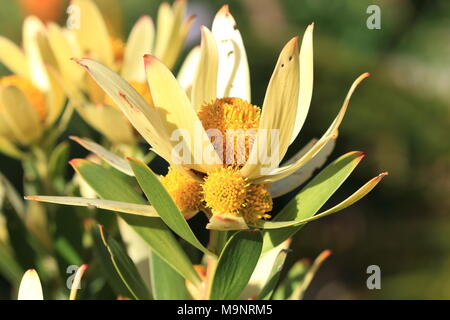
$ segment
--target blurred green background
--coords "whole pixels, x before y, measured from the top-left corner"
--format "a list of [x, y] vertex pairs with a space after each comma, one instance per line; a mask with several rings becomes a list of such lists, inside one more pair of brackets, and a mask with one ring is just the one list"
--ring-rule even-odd
[[[320, 136], [335, 116], [353, 80], [364, 71], [373, 75], [358, 88], [352, 99], [349, 110], [341, 128], [337, 146], [331, 158], [352, 150], [361, 150], [367, 153], [366, 158], [327, 207], [344, 198], [372, 177], [383, 171], [389, 171], [389, 175], [369, 196], [340, 214], [309, 224], [296, 236], [289, 264], [302, 257], [314, 258], [322, 249], [331, 249], [333, 254], [318, 273], [306, 295], [310, 299], [450, 299], [450, 112], [450, 1], [377, 0], [280, 0], [198, 1], [190, 0], [188, 12], [197, 14], [197, 21], [188, 40], [187, 49], [198, 43], [199, 24], [210, 26], [215, 12], [227, 2], [243, 36], [251, 71], [253, 103], [261, 105], [266, 86], [281, 48], [293, 36], [302, 34], [308, 24], [314, 21], [315, 75], [313, 100], [305, 127], [290, 152], [294, 152], [311, 138]], [[105, 17], [122, 24], [121, 30], [125, 35], [140, 15], [149, 14], [154, 18], [160, 1], [138, 0], [117, 1], [99, 0], [105, 9]], [[22, 11], [17, 1], [0, 0], [0, 34], [20, 42]], [[0, 155], [0, 169], [21, 191], [22, 177], [20, 163]], [[374, 264], [381, 267], [381, 290], [370, 290], [366, 288], [367, 267]], [[368, 5], [377, 4], [381, 10], [381, 29], [369, 30], [366, 25]], [[99, 137], [76, 117], [66, 134]], [[71, 143], [73, 157], [86, 155], [80, 148]], [[292, 193], [277, 201], [276, 207], [282, 207], [291, 197]], [[7, 287], [6, 281], [0, 278], [0, 292]], [[118, 7], [123, 11], [122, 19], [116, 18]], [[1, 75], [8, 72], [0, 66]]]

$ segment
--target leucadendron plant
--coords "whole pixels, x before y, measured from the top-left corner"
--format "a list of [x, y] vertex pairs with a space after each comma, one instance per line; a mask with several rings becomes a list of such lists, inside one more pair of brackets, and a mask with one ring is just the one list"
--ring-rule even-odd
[[[159, 177], [145, 162], [132, 157], [124, 158], [89, 140], [76, 138], [78, 142], [102, 159], [103, 163], [95, 163], [85, 159], [74, 159], [69, 163], [99, 198], [32, 196], [27, 199], [77, 206], [89, 206], [111, 211], [131, 227], [145, 245], [140, 250], [145, 253], [150, 250], [150, 280], [148, 284], [132, 258], [133, 245], [124, 249], [114, 237], [108, 235], [102, 226], [93, 229], [93, 238], [109, 280], [117, 295], [138, 299], [300, 299], [317, 269], [331, 252], [325, 250], [310, 267], [303, 262], [296, 263], [282, 282], [279, 278], [292, 237], [307, 223], [340, 211], [358, 201], [373, 189], [387, 173], [376, 176], [343, 201], [330, 208], [321, 209], [363, 159], [365, 153], [354, 151], [340, 156], [314, 176], [315, 170], [325, 163], [333, 148], [339, 127], [347, 110], [350, 98], [358, 84], [370, 74], [364, 73], [355, 80], [338, 114], [321, 138], [311, 141], [292, 158], [281, 163], [290, 144], [295, 140], [305, 121], [311, 100], [313, 85], [313, 24], [307, 27], [300, 45], [298, 37], [291, 39], [282, 50], [267, 88], [262, 108], [251, 103], [249, 69], [243, 41], [228, 7], [224, 6], [216, 15], [211, 30], [202, 26], [201, 44], [190, 56], [184, 68], [193, 72], [184, 73], [182, 85], [163, 62], [153, 55], [147, 54], [143, 58], [148, 86], [148, 100], [144, 97], [126, 80], [105, 64], [91, 59], [76, 60], [123, 113], [156, 153], [169, 163], [168, 174]], [[273, 199], [304, 185], [280, 212], [273, 212]], [[198, 229], [209, 230], [209, 241], [200, 241]], [[190, 219], [199, 213], [204, 214], [208, 221], [200, 226], [202, 219]]]
[[38, 148], [44, 149], [45, 146], [53, 146], [54, 140], [61, 132], [55, 124], [59, 119], [61, 113], [64, 109], [66, 98], [61, 87], [50, 71], [54, 64], [53, 55], [43, 35], [45, 28], [44, 24], [36, 17], [28, 15], [23, 22], [22, 46], [20, 47], [7, 38], [0, 36], [0, 64], [4, 65], [12, 74], [0, 77], [0, 152], [15, 158], [24, 159], [28, 151]]
[[[60, 79], [56, 77], [57, 63], [46, 36], [47, 26], [35, 16], [26, 16], [22, 26], [22, 40], [20, 45], [0, 35], [0, 64], [8, 69], [10, 74], [0, 77], [0, 152], [20, 162], [23, 169], [23, 191], [24, 195], [37, 194], [53, 194], [64, 195], [70, 193], [71, 185], [66, 178], [66, 163], [69, 157], [68, 142], [58, 140], [65, 131], [71, 117], [72, 109], [66, 107], [66, 97]], [[56, 206], [29, 202], [25, 203], [22, 196], [6, 178], [6, 172], [0, 172], [0, 275], [16, 290], [25, 269], [35, 268], [40, 272], [49, 296], [58, 297], [65, 295], [63, 283], [67, 277], [67, 265], [80, 265], [83, 261], [81, 226], [81, 220], [74, 214], [65, 219]]]
[[[160, 59], [170, 68], [174, 66], [183, 48], [186, 37], [193, 21], [193, 17], [185, 18], [186, 0], [176, 0], [172, 6], [165, 2], [160, 5], [158, 12], [156, 27], [151, 17], [144, 14], [134, 25], [126, 41], [112, 33], [108, 28], [104, 17], [93, 0], [71, 0], [70, 7], [74, 10], [74, 16], [69, 19], [66, 27], [61, 27], [54, 23], [48, 25], [46, 36], [58, 62], [58, 73], [72, 104], [85, 121], [104, 136], [112, 145], [117, 150], [125, 149], [128, 153], [133, 152], [139, 139], [132, 126], [116, 106], [113, 100], [108, 97], [91, 78], [72, 62], [71, 58], [89, 57], [98, 61], [121, 74], [145, 99], [149, 99], [146, 77], [141, 57], [145, 54], [152, 53]], [[108, 21], [114, 25], [116, 21]]]

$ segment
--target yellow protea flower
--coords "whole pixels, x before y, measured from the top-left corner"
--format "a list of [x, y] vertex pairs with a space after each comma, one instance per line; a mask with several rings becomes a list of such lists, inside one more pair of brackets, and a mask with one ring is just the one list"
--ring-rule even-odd
[[65, 99], [64, 93], [47, 66], [55, 67], [54, 58], [48, 46], [48, 42], [42, 35], [46, 27], [39, 19], [33, 16], [29, 16], [23, 22], [23, 47], [21, 48], [7, 38], [0, 36], [0, 63], [6, 66], [13, 74], [0, 78], [0, 151], [16, 157], [19, 153], [16, 144], [27, 146], [38, 140], [46, 128], [53, 124], [60, 114], [64, 105]]
[[64, 82], [65, 88], [72, 102], [82, 117], [94, 128], [115, 144], [133, 144], [137, 141], [133, 128], [113, 102], [98, 86], [91, 78], [85, 78], [85, 74], [69, 60], [73, 58], [87, 57], [97, 60], [121, 74], [141, 94], [145, 97], [149, 94], [142, 58], [143, 54], [153, 54], [157, 56], [170, 68], [174, 65], [181, 51], [188, 32], [193, 21], [192, 17], [184, 18], [186, 7], [186, 0], [178, 0], [171, 6], [167, 3], [162, 3], [159, 8], [156, 29], [151, 17], [146, 15], [141, 17], [133, 27], [126, 42], [109, 32], [105, 21], [99, 9], [92, 0], [71, 0], [71, 8], [78, 8], [75, 16], [69, 19], [69, 27], [62, 28], [53, 23], [48, 24], [47, 38], [59, 64], [59, 71]]
[[[176, 193], [191, 194], [189, 200], [202, 198], [201, 208], [210, 218], [209, 229], [238, 229], [247, 228], [247, 224], [254, 225], [260, 219], [268, 218], [272, 207], [272, 188], [277, 196], [289, 191], [293, 184], [292, 177], [301, 183], [302, 178], [296, 177], [298, 170], [312, 164], [312, 172], [330, 152], [337, 136], [337, 131], [346, 111], [350, 97], [357, 86], [368, 74], [361, 75], [353, 84], [338, 115], [321, 138], [309, 144], [294, 157], [280, 165], [290, 145], [298, 135], [307, 115], [312, 95], [313, 81], [313, 24], [307, 26], [300, 49], [297, 36], [287, 43], [280, 54], [267, 88], [262, 108], [251, 104], [249, 67], [241, 35], [226, 5], [216, 15], [211, 30], [202, 26], [201, 47], [193, 49], [188, 59], [190, 64], [182, 66], [183, 74], [176, 79], [164, 63], [154, 56], [146, 55], [144, 59], [151, 100], [147, 101], [124, 79], [102, 64], [88, 59], [82, 59], [77, 62], [85, 67], [91, 76], [119, 107], [156, 153], [168, 161], [171, 167], [168, 176], [177, 170], [182, 178], [200, 182], [201, 191], [184, 182], [185, 190]], [[244, 135], [227, 135], [237, 131]], [[182, 208], [187, 202], [177, 205]]]

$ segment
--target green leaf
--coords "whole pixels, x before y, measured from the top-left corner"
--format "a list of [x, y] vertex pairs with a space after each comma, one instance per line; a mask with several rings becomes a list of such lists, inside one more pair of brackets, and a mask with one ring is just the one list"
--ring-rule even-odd
[[[329, 165], [313, 178], [297, 195], [297, 196], [288, 203], [273, 220], [274, 222], [279, 221], [290, 221], [307, 219], [315, 215], [316, 213], [335, 192], [353, 171], [365, 155], [361, 152], [350, 152], [340, 157]], [[269, 230], [264, 232], [264, 245], [263, 252], [275, 247], [296, 233], [304, 224], [297, 226], [292, 226], [280, 229]]]
[[0, 136], [0, 153], [2, 153], [13, 158], [19, 159], [23, 159], [26, 155], [13, 143], [8, 139], [6, 137]]
[[105, 235], [101, 226], [98, 229], [94, 228], [94, 241], [96, 249], [101, 262], [104, 269], [107, 274], [106, 278], [117, 294], [132, 298], [139, 300], [144, 299], [149, 299], [149, 291], [146, 287], [143, 280], [140, 276], [136, 267], [118, 242], [114, 239]]
[[55, 248], [59, 256], [61, 256], [65, 261], [58, 260], [61, 270], [63, 271], [67, 268], [67, 264], [80, 265], [83, 263], [82, 252], [83, 254], [83, 237], [84, 229], [83, 222], [77, 211], [74, 207], [66, 208], [59, 206], [53, 206], [55, 210], [51, 221], [54, 223], [54, 230], [53, 235], [55, 243]]
[[[171, 232], [160, 218], [154, 217], [147, 217], [132, 215], [127, 215], [118, 213], [148, 244], [152, 249], [156, 253], [167, 263], [184, 277], [196, 285], [199, 285], [200, 280], [189, 259]], [[128, 183], [126, 179], [121, 178], [118, 171], [114, 172], [97, 164], [81, 159], [71, 160], [72, 166], [80, 175], [101, 198], [108, 200], [136, 203], [136, 204], [147, 205], [147, 201], [140, 196], [133, 186]]]
[[152, 206], [132, 203], [108, 200], [77, 197], [55, 196], [28, 196], [24, 198], [29, 200], [74, 206], [95, 207], [101, 209], [114, 211], [129, 214], [142, 216], [147, 217], [159, 217], [156, 211]]
[[235, 234], [229, 239], [222, 252], [217, 263], [210, 289], [210, 299], [215, 300], [228, 300], [237, 299], [247, 284], [256, 266], [261, 253], [262, 245], [262, 237], [260, 231], [240, 231]]
[[27, 228], [24, 222], [17, 212], [9, 208], [4, 208], [2, 211], [5, 216], [6, 220], [6, 224], [9, 236], [9, 243], [15, 254], [15, 259], [20, 265], [24, 270], [31, 268], [36, 268], [37, 255], [36, 252], [37, 248], [37, 244], [36, 240]]
[[289, 297], [289, 300], [299, 300], [303, 299], [304, 294], [306, 290], [309, 286], [315, 275], [322, 264], [331, 254], [331, 250], [325, 250], [316, 258], [312, 266], [308, 269], [303, 278], [300, 284], [297, 286]]
[[186, 220], [167, 191], [166, 190], [157, 177], [144, 163], [136, 159], [128, 159], [136, 178], [143, 191], [162, 219], [174, 232], [198, 249], [206, 254], [214, 255], [204, 247], [197, 238], [189, 226]]
[[288, 250], [281, 250], [278, 254], [276, 258], [273, 266], [270, 273], [268, 280], [262, 289], [260, 293], [257, 298], [257, 300], [270, 300], [277, 285], [278, 284], [282, 269], [288, 252]]
[[300, 286], [303, 279], [310, 266], [310, 262], [305, 259], [296, 262], [291, 268], [286, 276], [275, 291], [273, 295], [273, 300], [285, 300], [289, 298], [297, 287]]
[[98, 228], [92, 228], [92, 237], [94, 241], [95, 257], [100, 262], [100, 266], [106, 280], [113, 290], [116, 295], [134, 299], [139, 299], [124, 277], [124, 271], [119, 266], [114, 252], [110, 249], [111, 237], [106, 241], [102, 226], [98, 224]]
[[63, 178], [66, 168], [67, 161], [69, 156], [69, 144], [66, 142], [62, 142], [53, 150], [50, 156], [49, 163], [49, 174], [52, 179], [57, 178]]
[[23, 270], [14, 257], [12, 253], [10, 248], [4, 243], [0, 240], [0, 273], [12, 284], [19, 284], [23, 275]]
[[184, 300], [188, 299], [188, 293], [186, 288], [185, 281], [180, 275], [157, 255], [152, 252], [151, 254], [150, 265], [151, 279], [153, 298], [156, 300]]
[[1, 172], [0, 174], [0, 196], [2, 196], [2, 199], [0, 199], [0, 210], [3, 206], [3, 203], [5, 199], [10, 203], [12, 207], [22, 219], [26, 216], [26, 211], [24, 203], [22, 198], [9, 181]]
[[350, 196], [343, 201], [331, 208], [325, 211], [305, 219], [300, 220], [288, 221], [262, 221], [256, 226], [263, 229], [276, 229], [302, 225], [307, 223], [327, 216], [340, 211], [350, 206], [358, 201], [365, 196], [380, 182], [382, 178], [388, 174], [387, 172], [384, 172], [375, 177], [370, 180]]

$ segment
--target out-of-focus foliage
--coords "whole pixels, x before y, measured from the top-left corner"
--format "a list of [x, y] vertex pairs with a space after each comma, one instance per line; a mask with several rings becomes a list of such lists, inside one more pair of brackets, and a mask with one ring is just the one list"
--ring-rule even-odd
[[[353, 97], [348, 114], [341, 127], [335, 155], [350, 150], [362, 149], [369, 155], [343, 187], [349, 194], [375, 172], [387, 170], [391, 174], [382, 187], [355, 207], [348, 209], [346, 215], [338, 215], [307, 226], [296, 238], [291, 246], [299, 256], [287, 256], [289, 265], [302, 256], [315, 256], [324, 248], [330, 248], [334, 253], [306, 293], [305, 298], [362, 298], [366, 299], [415, 298], [425, 299], [450, 297], [450, 281], [448, 277], [450, 238], [450, 201], [448, 195], [450, 188], [450, 144], [448, 140], [450, 129], [450, 44], [450, 2], [443, 0], [431, 1], [421, 0], [356, 0], [284, 0], [198, 1], [191, 0], [189, 6], [190, 13], [198, 13], [197, 22], [192, 34], [190, 46], [198, 42], [198, 24], [209, 25], [214, 14], [220, 6], [228, 2], [232, 8], [245, 42], [252, 76], [252, 99], [260, 105], [280, 46], [293, 36], [302, 33], [308, 23], [315, 22], [315, 74], [314, 93], [308, 121], [298, 140], [297, 148], [322, 132], [335, 114], [353, 78], [365, 70], [373, 75]], [[0, 0], [0, 33], [19, 42], [22, 17], [18, 3], [7, 0]], [[128, 0], [120, 2], [124, 15], [122, 21], [124, 30], [128, 32], [136, 18], [145, 13], [155, 14], [160, 1]], [[22, 178], [19, 164], [0, 155], [0, 169], [21, 191]], [[366, 268], [373, 263], [381, 268], [381, 290], [368, 290], [366, 286]], [[376, 3], [381, 9], [381, 30], [370, 30], [366, 27], [367, 7]], [[74, 118], [66, 133], [95, 138], [99, 137], [78, 118]], [[72, 143], [70, 157], [85, 156], [84, 151]], [[100, 297], [104, 286], [101, 279], [91, 285]], [[294, 194], [290, 194], [274, 204], [280, 209]], [[0, 278], [0, 296], [9, 288], [5, 280]], [[331, 198], [329, 205], [333, 205], [342, 199]], [[105, 6], [105, 17], [114, 16]], [[104, 4], [109, 0], [97, 1]], [[7, 74], [2, 67], [1, 74]]]

